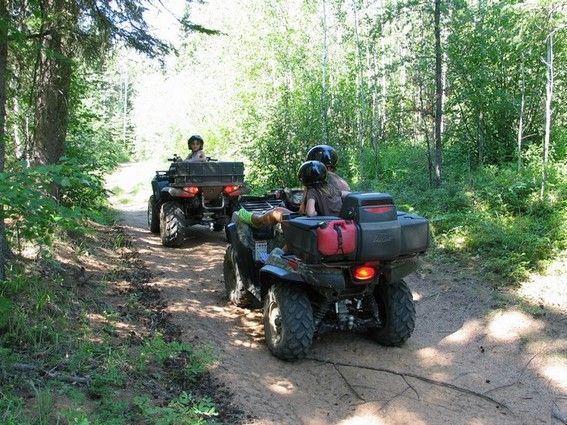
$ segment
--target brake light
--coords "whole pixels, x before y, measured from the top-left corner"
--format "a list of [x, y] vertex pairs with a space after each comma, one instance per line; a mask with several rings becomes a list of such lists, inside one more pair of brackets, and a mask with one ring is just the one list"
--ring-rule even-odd
[[194, 186], [186, 186], [188, 187], [184, 187], [184, 191], [189, 193], [193, 195], [197, 194], [199, 192], [199, 188]]
[[360, 266], [354, 269], [353, 275], [354, 279], [360, 281], [364, 281], [373, 279], [376, 275], [376, 271], [374, 267], [365, 265], [364, 266]]
[[394, 208], [394, 206], [392, 205], [381, 205], [383, 206], [368, 207], [364, 208], [365, 211], [376, 214], [379, 214], [391, 212]]
[[229, 185], [224, 187], [224, 192], [227, 194], [234, 192], [239, 189], [239, 186], [237, 185]]

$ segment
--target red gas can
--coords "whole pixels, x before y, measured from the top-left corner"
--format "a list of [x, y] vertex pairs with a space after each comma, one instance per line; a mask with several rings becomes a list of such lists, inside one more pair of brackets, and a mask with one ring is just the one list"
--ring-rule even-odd
[[319, 253], [324, 256], [345, 255], [353, 253], [356, 248], [356, 226], [351, 220], [337, 220], [332, 220], [317, 228], [317, 243]]

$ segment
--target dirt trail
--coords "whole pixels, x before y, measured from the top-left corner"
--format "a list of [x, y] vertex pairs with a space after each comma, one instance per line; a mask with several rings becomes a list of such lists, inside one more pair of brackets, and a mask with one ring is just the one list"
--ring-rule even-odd
[[121, 211], [123, 222], [142, 258], [153, 272], [153, 282], [161, 291], [176, 324], [182, 327], [184, 341], [210, 344], [218, 355], [218, 363], [212, 369], [212, 375], [225, 384], [234, 395], [234, 401], [249, 415], [246, 424], [541, 424], [562, 424], [567, 419], [567, 326], [564, 305], [528, 305], [521, 310], [506, 306], [512, 304], [499, 294], [452, 271], [448, 266], [410, 276], [407, 280], [416, 300], [417, 322], [413, 337], [401, 348], [384, 348], [357, 334], [347, 333], [326, 335], [314, 341], [309, 359], [291, 363], [282, 362], [271, 355], [264, 344], [260, 312], [237, 308], [227, 303], [223, 290], [222, 261], [226, 245], [223, 233], [214, 233], [203, 227], [193, 227], [183, 246], [177, 249], [162, 247], [158, 237], [149, 233], [146, 224], [146, 203], [150, 193], [149, 181], [157, 165], [149, 163], [125, 165], [108, 180], [109, 189], [122, 188], [124, 195], [114, 197], [113, 204]]

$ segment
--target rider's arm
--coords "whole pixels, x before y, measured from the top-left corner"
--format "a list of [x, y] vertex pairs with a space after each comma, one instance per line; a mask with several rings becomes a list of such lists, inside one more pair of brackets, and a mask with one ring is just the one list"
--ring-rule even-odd
[[305, 214], [308, 216], [316, 216], [317, 214], [317, 212], [315, 206], [316, 204], [315, 199], [311, 198], [307, 199], [305, 210]]

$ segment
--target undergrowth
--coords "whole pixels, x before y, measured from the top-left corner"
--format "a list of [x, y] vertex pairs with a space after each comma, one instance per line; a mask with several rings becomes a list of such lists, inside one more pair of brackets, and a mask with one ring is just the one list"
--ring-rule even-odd
[[[480, 166], [475, 169], [452, 167], [448, 165], [444, 168], [443, 183], [440, 188], [433, 188], [427, 178], [427, 164], [426, 153], [421, 147], [401, 145], [382, 149], [379, 178], [359, 183], [360, 188], [391, 193], [400, 210], [414, 211], [428, 218], [431, 224], [433, 246], [432, 255], [443, 254], [456, 259], [464, 266], [494, 282], [504, 285], [513, 284], [524, 279], [533, 271], [544, 271], [548, 264], [567, 250], [567, 162], [557, 161], [549, 167], [549, 178], [544, 199], [540, 200], [541, 165], [534, 153], [519, 169], [516, 161], [496, 166], [490, 165]], [[458, 163], [449, 157], [448, 163]]]
[[[110, 258], [102, 253], [101, 247], [121, 251], [124, 247], [115, 245], [127, 242], [122, 233], [109, 232], [100, 226], [95, 234], [66, 243], [87, 257], [96, 258], [100, 270], [86, 271], [80, 265], [80, 260], [64, 263], [56, 259], [56, 253], [49, 259], [13, 261], [8, 279], [0, 284], [0, 423], [8, 425], [73, 424], [91, 425], [114, 424], [196, 424], [215, 423], [218, 411], [211, 399], [193, 392], [214, 358], [210, 349], [197, 348], [179, 341], [166, 329], [149, 330], [145, 325], [157, 313], [150, 296], [139, 296], [148, 274], [140, 273], [140, 266], [136, 264], [135, 273], [130, 273], [131, 264], [122, 257]], [[150, 298], [149, 304], [140, 300]]]

